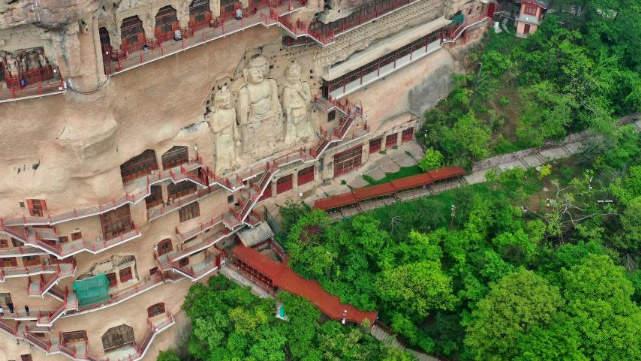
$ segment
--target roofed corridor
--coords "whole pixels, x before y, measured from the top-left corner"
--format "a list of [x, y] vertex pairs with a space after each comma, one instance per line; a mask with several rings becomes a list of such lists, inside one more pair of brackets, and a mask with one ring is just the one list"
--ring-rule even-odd
[[313, 21], [308, 25], [300, 21], [293, 22], [286, 16], [277, 18], [283, 28], [293, 39], [298, 39], [302, 37], [308, 38], [323, 46], [329, 45], [335, 42], [336, 37], [346, 33], [406, 7], [422, 0], [374, 0], [366, 3], [346, 17], [330, 23], [325, 24], [317, 20]]
[[322, 311], [326, 315], [335, 320], [353, 322], [360, 324], [366, 319], [372, 324], [378, 317], [378, 312], [374, 311], [367, 312], [359, 310], [351, 305], [341, 303], [339, 298], [326, 292], [317, 281], [304, 279], [283, 263], [279, 263], [263, 255], [256, 250], [239, 244], [230, 251], [237, 258], [234, 264], [237, 269], [262, 287], [271, 291], [281, 289], [296, 295], [306, 298]]

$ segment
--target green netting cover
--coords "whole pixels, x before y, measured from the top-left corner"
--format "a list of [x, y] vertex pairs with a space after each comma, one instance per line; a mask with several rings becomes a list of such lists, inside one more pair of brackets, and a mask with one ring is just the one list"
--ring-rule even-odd
[[454, 15], [452, 19], [452, 23], [456, 24], [460, 23], [461, 24], [465, 22], [465, 15], [463, 14], [456, 14], [458, 15]]
[[73, 287], [80, 306], [83, 306], [104, 301], [109, 298], [109, 282], [107, 276], [102, 273], [90, 278], [81, 280], [79, 280], [74, 282]]

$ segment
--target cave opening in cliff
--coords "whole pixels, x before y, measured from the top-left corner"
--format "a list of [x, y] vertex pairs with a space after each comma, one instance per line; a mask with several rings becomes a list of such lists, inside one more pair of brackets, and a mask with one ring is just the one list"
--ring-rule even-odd
[[153, 171], [158, 169], [158, 164], [156, 158], [155, 151], [148, 149], [139, 155], [132, 158], [120, 166], [123, 183], [126, 183], [138, 178], [145, 176]]
[[112, 50], [110, 41], [110, 37], [108, 31], [105, 27], [100, 27], [99, 30], [99, 34], [102, 51], [103, 53], [103, 57], [108, 57], [110, 53], [111, 54]]
[[146, 206], [147, 209], [150, 209], [162, 204], [163, 202], [162, 189], [160, 185], [152, 185], [150, 188], [150, 195], [145, 198]]
[[179, 24], [177, 18], [177, 12], [173, 7], [168, 5], [164, 7], [159, 10], [155, 17], [156, 24], [154, 33], [157, 40], [163, 42], [172, 39], [174, 36], [174, 32], [179, 29]]
[[190, 18], [189, 22], [190, 28], [195, 29], [205, 26], [212, 20], [212, 13], [209, 4], [209, 0], [193, 0], [189, 7], [189, 12]]
[[108, 329], [102, 337], [103, 348], [105, 352], [108, 352], [129, 345], [134, 344], [134, 331], [132, 327], [124, 324]]
[[122, 43], [121, 47], [123, 50], [132, 51], [141, 50], [143, 45], [146, 41], [146, 40], [141, 20], [136, 16], [132, 16], [124, 19], [121, 28], [121, 39]]
[[161, 158], [163, 169], [167, 170], [171, 168], [176, 167], [189, 161], [188, 156], [188, 146], [174, 146], [166, 152], [162, 154]]
[[121, 235], [134, 229], [134, 225], [131, 219], [129, 204], [123, 206], [100, 215], [100, 219], [102, 228], [102, 233], [105, 240], [109, 240], [120, 236]]

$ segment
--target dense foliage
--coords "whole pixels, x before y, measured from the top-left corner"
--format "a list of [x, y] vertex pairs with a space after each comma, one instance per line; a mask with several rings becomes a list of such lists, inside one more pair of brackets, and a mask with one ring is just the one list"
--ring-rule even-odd
[[[563, 184], [562, 177], [569, 167], [556, 163], [551, 175], [540, 180], [534, 171], [513, 170], [494, 177], [487, 184], [464, 188], [408, 203], [401, 203], [333, 224], [322, 211], [311, 211], [288, 220], [291, 225], [285, 244], [290, 254], [290, 265], [306, 277], [317, 279], [328, 290], [360, 308], [379, 310], [381, 319], [417, 348], [459, 360], [641, 360], [641, 272], [635, 267], [641, 259], [641, 196], [641, 166], [635, 165], [610, 185], [608, 180], [588, 170]], [[458, 206], [454, 218], [450, 215], [450, 204]], [[612, 198], [612, 204], [598, 201]]]
[[473, 65], [467, 74], [456, 76], [456, 85], [451, 95], [432, 110], [426, 113], [423, 130], [417, 135], [426, 145], [442, 152], [447, 163], [468, 166], [474, 161], [493, 154], [509, 152], [522, 148], [545, 145], [546, 141], [559, 139], [570, 133], [590, 129], [611, 138], [600, 146], [616, 147], [616, 137], [612, 138], [617, 117], [641, 110], [641, 39], [641, 2], [633, 0], [562, 0], [553, 2], [561, 10], [547, 15], [542, 27], [526, 40], [517, 39], [511, 34], [488, 34], [487, 44], [471, 57]]
[[[276, 309], [275, 299], [260, 299], [253, 295], [249, 289], [242, 288], [223, 277], [211, 277], [207, 285], [197, 284], [191, 287], [185, 301], [183, 308], [192, 322], [192, 330], [187, 345], [188, 358], [195, 360], [235, 361], [240, 360], [270, 361], [291, 360], [318, 361], [329, 360], [333, 361], [354, 360], [407, 361], [412, 359], [410, 355], [380, 343], [360, 328], [342, 326], [339, 322], [322, 319], [320, 311], [306, 300], [289, 294], [283, 293], [279, 295], [279, 301], [283, 303], [288, 320], [282, 320], [275, 317]], [[175, 361], [179, 358], [174, 351], [160, 353], [159, 360]]]

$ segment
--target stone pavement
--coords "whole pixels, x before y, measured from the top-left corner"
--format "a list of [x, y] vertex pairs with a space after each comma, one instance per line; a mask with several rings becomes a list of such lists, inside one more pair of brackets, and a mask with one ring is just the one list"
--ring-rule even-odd
[[410, 167], [416, 165], [422, 157], [423, 153], [422, 148], [414, 141], [401, 144], [397, 149], [390, 148], [386, 150], [384, 154], [377, 153], [370, 155], [368, 161], [359, 175], [347, 182], [348, 185], [353, 188], [362, 188], [369, 184], [363, 177], [364, 174], [375, 180], [379, 180], [385, 177], [387, 173], [394, 173], [399, 171], [401, 167]]

